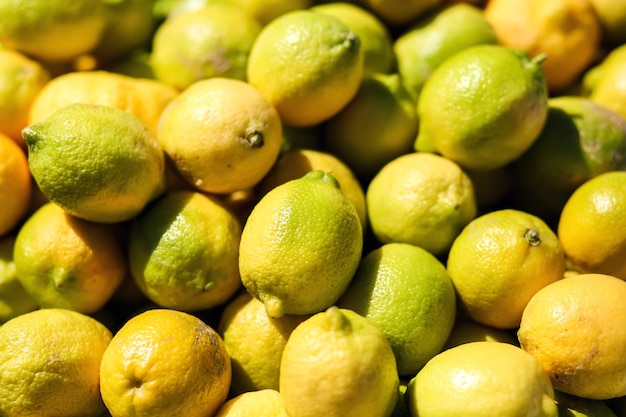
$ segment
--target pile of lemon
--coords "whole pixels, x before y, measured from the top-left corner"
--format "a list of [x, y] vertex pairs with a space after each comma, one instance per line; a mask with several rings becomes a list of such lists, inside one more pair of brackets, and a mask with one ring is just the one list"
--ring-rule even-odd
[[0, 2], [0, 417], [457, 417], [605, 417], [626, 415], [626, 4], [620, 0], [357, 0], [346, 2], [307, 0], [13, 0]]

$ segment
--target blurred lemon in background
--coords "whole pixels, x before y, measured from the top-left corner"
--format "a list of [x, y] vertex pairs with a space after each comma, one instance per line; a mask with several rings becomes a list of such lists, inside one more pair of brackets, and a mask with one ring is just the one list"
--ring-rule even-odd
[[17, 143], [7, 136], [0, 132], [0, 201], [9, 202], [0, 212], [0, 237], [17, 228], [22, 220], [27, 216], [31, 201], [32, 181], [32, 177], [30, 172], [26, 153]]
[[15, 240], [14, 236], [11, 235], [0, 238], [0, 325], [13, 318], [39, 308], [35, 301], [25, 290], [18, 278], [13, 255]]
[[225, 402], [215, 415], [215, 417], [289, 417], [283, 407], [282, 402], [282, 398], [280, 394], [277, 390], [269, 389], [262, 389], [264, 390], [251, 391], [243, 393]]

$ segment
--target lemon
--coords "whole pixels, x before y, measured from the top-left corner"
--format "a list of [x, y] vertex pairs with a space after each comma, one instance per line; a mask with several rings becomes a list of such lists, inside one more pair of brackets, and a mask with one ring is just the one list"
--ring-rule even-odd
[[602, 30], [602, 38], [612, 45], [623, 45], [626, 41], [626, 5], [622, 2], [618, 2], [607, 0], [589, 0], [599, 20]]
[[345, 195], [353, 204], [358, 214], [363, 230], [367, 229], [368, 224], [364, 191], [361, 184], [352, 169], [344, 162], [333, 154], [325, 151], [310, 149], [294, 148], [283, 153], [258, 186], [260, 197], [275, 187], [288, 181], [299, 178], [314, 170], [321, 170], [329, 173], [336, 179]]
[[252, 391], [243, 393], [225, 402], [215, 415], [215, 417], [289, 417], [284, 409], [282, 405], [282, 399], [280, 394], [277, 390], [271, 389], [264, 389], [262, 390]]
[[279, 390], [279, 374], [281, 357], [286, 343], [294, 328], [309, 316], [307, 315], [285, 315], [279, 318], [268, 317], [263, 303], [244, 291], [239, 294], [225, 306], [218, 325], [218, 331], [222, 338], [231, 359], [232, 367], [232, 380], [229, 393], [234, 397], [246, 392], [265, 390]]
[[356, 1], [369, 9], [378, 16], [388, 25], [392, 27], [398, 27], [409, 24], [418, 19], [425, 14], [443, 4], [445, 0], [360, 0]]
[[458, 314], [453, 327], [447, 340], [442, 350], [446, 350], [462, 344], [474, 342], [487, 341], [504, 343], [508, 343], [519, 347], [517, 339], [511, 331], [500, 329], [482, 324], [466, 317], [462, 314]]
[[103, 105], [120, 108], [132, 114], [142, 120], [156, 135], [158, 122], [163, 110], [168, 103], [178, 95], [178, 91], [172, 87], [152, 79], [141, 79], [105, 71], [75, 71], [58, 76], [48, 82], [34, 99], [29, 112], [29, 124], [42, 122], [62, 107], [75, 103]]
[[440, 352], [449, 336], [455, 321], [456, 307], [456, 300], [454, 287], [444, 265], [430, 253], [419, 247], [404, 243], [389, 243], [370, 251], [362, 260], [350, 286], [338, 302], [338, 306], [352, 310], [370, 320], [381, 329], [394, 351], [399, 375], [412, 377], [434, 356]]
[[263, 26], [267, 24], [276, 18], [288, 12], [301, 9], [306, 9], [311, 7], [317, 2], [314, 0], [228, 0], [237, 5], [257, 19]]
[[13, 257], [13, 252], [15, 240], [15, 236], [5, 236], [0, 239], [0, 325], [13, 318], [37, 309], [38, 307], [35, 301], [24, 289], [18, 277]]
[[565, 393], [584, 398], [595, 399], [608, 399], [626, 395], [626, 359], [622, 353], [626, 344], [626, 334], [621, 324], [626, 316], [626, 306], [621, 302], [626, 294], [626, 282], [611, 275], [595, 274], [578, 274], [551, 284], [538, 292], [530, 301], [524, 311], [518, 334], [521, 347], [536, 358], [550, 377], [554, 388]]
[[166, 194], [136, 217], [130, 234], [128, 251], [132, 276], [146, 296], [159, 306], [187, 311], [205, 310], [225, 303], [241, 286], [238, 268], [238, 254], [241, 226], [237, 218], [216, 197], [195, 192], [182, 190]]
[[415, 146], [419, 150], [435, 150], [465, 168], [487, 170], [502, 167], [516, 159], [531, 146], [541, 132], [548, 114], [547, 91], [543, 71], [539, 65], [537, 57], [531, 58], [522, 51], [498, 45], [484, 44], [463, 49], [438, 66], [424, 85], [418, 101], [418, 113], [420, 120], [420, 127]]
[[497, 44], [497, 38], [493, 29], [484, 16], [482, 9], [474, 5], [465, 3], [459, 3], [436, 9], [428, 13], [398, 35], [393, 44], [393, 50], [397, 58], [397, 67], [403, 83], [413, 99], [417, 100], [425, 82], [439, 65], [452, 55], [468, 47], [483, 44]]
[[353, 169], [357, 176], [368, 182], [384, 165], [397, 157], [410, 152], [418, 130], [418, 120], [414, 101], [407, 92], [398, 74], [382, 74], [378, 73], [364, 78], [356, 95], [341, 111], [326, 122], [324, 131], [325, 145], [328, 150], [337, 156]]
[[29, 58], [25, 55], [13, 50], [0, 49], [0, 131], [13, 139], [22, 146], [26, 147], [20, 131], [29, 124], [28, 119], [30, 108], [35, 98], [51, 78], [49, 71], [39, 62]]
[[151, 201], [162, 192], [165, 184], [165, 164], [164, 155], [155, 136], [140, 119], [123, 110], [110, 106], [77, 103], [60, 108], [43, 122], [32, 124], [23, 130], [23, 136], [28, 146], [28, 162], [31, 173], [44, 194], [51, 200], [75, 216], [95, 222], [112, 223], [129, 220], [138, 214]]
[[626, 45], [623, 45], [610, 51], [603, 60], [602, 60], [583, 75], [583, 94], [593, 101], [617, 113], [626, 118], [626, 89], [624, 79], [624, 70], [626, 67]]
[[31, 201], [32, 184], [32, 180], [26, 153], [17, 143], [7, 136], [0, 132], [0, 201], [6, 202], [0, 214], [0, 237], [19, 227], [20, 222], [27, 216]]
[[559, 411], [559, 415], [562, 415], [574, 417], [617, 417], [606, 402], [601, 400], [594, 400], [582, 398], [571, 395], [555, 390], [555, 398]]
[[63, 0], [44, 0], [30, 1], [26, 4], [19, 0], [8, 0], [0, 3], [0, 20], [4, 22], [0, 28], [0, 41], [6, 46], [45, 61], [69, 61], [94, 49], [100, 40], [107, 22], [104, 2], [100, 0], [76, 0], [69, 4]]
[[322, 311], [334, 304], [347, 288], [359, 264], [363, 246], [362, 226], [354, 206], [341, 190], [337, 181], [332, 175], [316, 169], [300, 177], [277, 186], [262, 197], [252, 210], [243, 229], [239, 253], [239, 267], [243, 285], [253, 296], [263, 302], [269, 317], [280, 317], [286, 314], [310, 314]]
[[99, 417], [105, 410], [99, 392], [99, 366], [101, 358], [111, 339], [111, 333], [103, 324], [92, 318], [77, 312], [63, 309], [41, 309], [15, 317], [0, 327], [0, 412], [2, 416], [19, 417], [33, 416], [48, 417], [66, 416]]
[[285, 409], [290, 417], [360, 417], [389, 416], [395, 407], [398, 394], [399, 382], [394, 355], [389, 343], [381, 331], [372, 322], [352, 311], [333, 306], [307, 319], [295, 328], [288, 340], [283, 353], [280, 371], [280, 391]]
[[537, 291], [549, 284], [563, 278], [565, 270], [565, 260], [563, 251], [556, 235], [543, 220], [526, 212], [510, 209], [502, 209], [484, 214], [471, 221], [455, 239], [449, 252], [447, 260], [447, 269], [455, 288], [461, 307], [471, 319], [483, 324], [498, 328], [514, 328], [518, 326], [525, 306]]
[[410, 382], [407, 391], [411, 415], [423, 417], [451, 417], [455, 416], [476, 417], [557, 417], [558, 413], [554, 398], [554, 391], [549, 379], [539, 363], [534, 357], [518, 347], [506, 343], [483, 341], [463, 344], [444, 351], [430, 360]]
[[154, 417], [180, 415], [191, 417], [213, 415], [226, 399], [231, 378], [231, 364], [221, 337], [214, 329], [197, 317], [181, 311], [166, 309], [151, 309], [131, 317], [114, 335], [103, 355], [100, 367], [100, 389], [102, 397], [112, 417], [118, 417], [132, 415], [137, 417], [148, 416]]
[[548, 117], [542, 133], [528, 151], [512, 164], [517, 185], [514, 193], [516, 206], [540, 216], [544, 219], [558, 219], [564, 205], [573, 192], [584, 182], [604, 172], [626, 169], [626, 118], [582, 96], [558, 96], [550, 99]]
[[215, 77], [220, 77], [245, 80], [249, 54], [252, 46], [261, 29], [260, 23], [242, 8], [226, 3], [212, 3], [195, 10], [169, 17], [157, 29], [152, 40], [150, 63], [158, 80], [182, 90], [199, 80]]
[[363, 75], [366, 76], [379, 73], [390, 73], [395, 66], [396, 62], [392, 44], [392, 39], [390, 31], [380, 19], [376, 15], [364, 8], [348, 2], [330, 2], [319, 4], [310, 8], [310, 10], [336, 17], [347, 25], [358, 37], [361, 43], [361, 47], [363, 58]]
[[252, 45], [247, 66], [247, 80], [262, 93], [277, 110], [284, 124], [301, 127], [316, 125], [328, 119], [342, 109], [355, 95], [360, 84], [363, 72], [363, 58], [360, 41], [356, 33], [341, 21], [334, 17], [309, 10], [295, 10], [279, 16], [263, 28]]
[[95, 313], [105, 305], [126, 276], [127, 268], [125, 253], [115, 229], [110, 225], [86, 221], [67, 214], [62, 208], [53, 203], [47, 203], [30, 216], [18, 232], [14, 249], [14, 260], [17, 274], [26, 291], [30, 294], [41, 308], [66, 308], [88, 314]]
[[384, 166], [371, 181], [366, 191], [366, 202], [371, 228], [377, 240], [382, 243], [400, 242], [414, 244], [436, 255], [442, 255], [447, 251], [462, 228], [476, 216], [477, 208], [472, 184], [469, 178], [456, 163], [439, 155], [422, 152], [413, 152], [394, 159]]
[[197, 189], [209, 193], [226, 194], [247, 189], [257, 184], [269, 171], [278, 157], [282, 141], [282, 124], [277, 111], [258, 89], [244, 81], [219, 77], [197, 81], [179, 95], [162, 114], [157, 137], [163, 149], [177, 170], [188, 183]]
[[599, 49], [602, 34], [600, 24], [590, 0], [491, 0], [484, 9], [484, 16], [493, 27], [501, 45], [522, 50], [532, 57], [544, 53], [548, 58], [541, 64], [550, 92], [561, 92], [570, 87], [594, 60]]
[[589, 180], [576, 189], [563, 208], [558, 224], [558, 236], [567, 257], [576, 268], [583, 272], [592, 272], [613, 275], [626, 280], [626, 265], [623, 261], [626, 248], [626, 219], [623, 214], [626, 206], [626, 171], [611, 171], [599, 175]]

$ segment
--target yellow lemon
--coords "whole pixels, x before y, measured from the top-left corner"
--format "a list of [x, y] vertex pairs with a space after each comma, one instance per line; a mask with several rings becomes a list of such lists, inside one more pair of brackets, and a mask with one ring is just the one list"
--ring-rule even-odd
[[506, 343], [483, 341], [467, 343], [444, 351], [430, 360], [410, 382], [407, 391], [411, 415], [423, 417], [454, 417], [458, 416], [473, 417], [558, 417], [558, 411], [554, 399], [554, 391], [549, 379], [540, 364], [534, 357], [518, 347]]
[[158, 306], [186, 311], [205, 310], [225, 303], [241, 286], [238, 268], [238, 254], [241, 226], [235, 215], [216, 197], [195, 192], [183, 190], [166, 194], [136, 217], [129, 236], [128, 251], [131, 273], [143, 293]]
[[590, 0], [590, 2], [593, 7], [602, 27], [603, 37], [609, 43], [613, 45], [623, 45], [626, 41], [626, 3], [607, 0]]
[[264, 303], [267, 313], [272, 317], [280, 317], [286, 314], [310, 314], [319, 312], [333, 305], [347, 288], [360, 262], [363, 244], [362, 226], [355, 207], [341, 190], [337, 180], [330, 174], [317, 170], [277, 186], [262, 197], [252, 210], [243, 229], [239, 254], [239, 265], [242, 283], [249, 292]]
[[29, 124], [39, 123], [45, 120], [62, 107], [75, 103], [103, 105], [120, 108], [132, 114], [141, 120], [156, 134], [158, 121], [164, 108], [179, 93], [174, 88], [154, 80], [148, 79], [140, 79], [105, 71], [79, 71], [63, 74], [53, 79], [45, 85], [33, 101], [29, 114]]
[[317, 2], [314, 0], [228, 0], [242, 8], [257, 19], [262, 25], [266, 25], [276, 18], [288, 12], [301, 9], [306, 9], [311, 7]]
[[65, 0], [43, 0], [29, 1], [26, 5], [23, 1], [11, 0], [0, 3], [0, 19], [3, 23], [0, 28], [0, 41], [6, 46], [45, 61], [69, 61], [94, 49], [100, 40], [107, 21], [105, 9], [105, 2], [101, 0], [79, 0], [73, 1], [70, 8]]
[[243, 393], [225, 402], [215, 415], [214, 417], [289, 417], [283, 407], [281, 395], [277, 390], [271, 389], [262, 389], [264, 390], [251, 391]]
[[257, 37], [250, 52], [247, 70], [247, 80], [263, 94], [277, 109], [283, 122], [288, 125], [297, 126], [313, 126], [325, 121], [344, 107], [355, 95], [360, 84], [363, 72], [363, 59], [359, 37], [346, 24], [334, 17], [309, 10], [295, 10], [279, 16], [263, 28]]
[[481, 8], [467, 3], [459, 3], [437, 9], [421, 18], [397, 36], [393, 44], [393, 50], [397, 58], [397, 67], [403, 83], [413, 99], [417, 100], [425, 82], [437, 67], [453, 54], [471, 46], [482, 44], [496, 44], [497, 40], [495, 32], [485, 17]]
[[212, 416], [226, 400], [231, 379], [231, 364], [222, 340], [215, 330], [197, 317], [180, 311], [165, 309], [153, 309], [138, 314], [129, 319], [117, 332], [104, 352], [100, 366], [100, 389], [102, 397], [112, 417], [132, 416], [141, 417], [157, 417], [179, 415], [189, 417]]
[[339, 113], [326, 121], [324, 131], [325, 147], [352, 168], [359, 178], [368, 181], [387, 163], [399, 156], [411, 152], [419, 124], [414, 101], [410, 96], [397, 73], [383, 74], [378, 73], [364, 78], [356, 95]]
[[111, 332], [97, 320], [77, 312], [63, 309], [41, 309], [15, 317], [0, 327], [0, 413], [4, 416], [17, 417], [36, 416], [43, 417], [72, 416], [99, 417], [106, 411], [99, 392], [99, 372], [100, 360], [111, 339]]
[[563, 208], [558, 224], [558, 236], [567, 257], [576, 268], [583, 272], [592, 272], [613, 275], [626, 280], [626, 265], [623, 260], [626, 252], [626, 219], [624, 215], [626, 208], [626, 171], [611, 171], [599, 175], [589, 180], [576, 189]]
[[455, 321], [456, 309], [456, 299], [454, 287], [444, 265], [430, 253], [419, 247], [404, 243], [389, 243], [372, 250], [363, 258], [349, 287], [337, 303], [340, 307], [352, 310], [368, 319], [380, 328], [389, 342], [395, 354], [398, 372], [402, 376], [414, 376], [424, 365], [427, 361], [440, 352], [449, 336]]
[[623, 354], [626, 344], [626, 333], [621, 325], [626, 319], [626, 306], [622, 301], [626, 295], [626, 282], [610, 275], [594, 274], [578, 274], [553, 283], [539, 291], [530, 301], [524, 311], [518, 334], [521, 347], [536, 358], [550, 377], [554, 388], [565, 393], [584, 398], [597, 399], [608, 399], [626, 395], [626, 358]]
[[389, 343], [377, 326], [367, 319], [350, 310], [338, 308], [334, 306], [307, 319], [295, 328], [288, 340], [282, 356], [280, 372], [280, 391], [285, 409], [290, 417], [368, 417], [389, 416], [394, 409], [399, 391], [399, 382], [394, 355]]
[[157, 29], [152, 40], [150, 63], [158, 80], [182, 90], [199, 80], [215, 77], [220, 77], [245, 80], [249, 53], [254, 41], [261, 30], [261, 24], [243, 9], [233, 4], [223, 2], [209, 4], [194, 10], [168, 17]]
[[336, 17], [347, 25], [358, 37], [361, 43], [361, 47], [363, 58], [363, 75], [366, 76], [378, 73], [390, 73], [395, 66], [396, 62], [393, 50], [392, 43], [392, 39], [390, 31], [380, 19], [376, 15], [364, 8], [352, 3], [346, 2], [329, 2], [315, 5], [310, 10]]
[[613, 49], [595, 66], [589, 69], [583, 76], [583, 94], [593, 101], [617, 113], [626, 118], [626, 84], [625, 80], [626, 56], [626, 44]]
[[522, 50], [531, 56], [545, 54], [548, 58], [540, 65], [545, 73], [547, 84], [552, 92], [562, 91], [571, 86], [594, 60], [598, 51], [601, 38], [601, 26], [590, 0], [491, 0], [485, 7], [484, 16], [494, 29], [501, 45]]
[[282, 141], [282, 123], [276, 110], [259, 90], [244, 81], [218, 77], [196, 82], [179, 95], [162, 114], [157, 137], [165, 152], [177, 170], [187, 182], [199, 190], [211, 193], [226, 194], [247, 189], [257, 184], [269, 171], [278, 157]]
[[17, 143], [7, 136], [0, 132], [0, 201], [5, 202], [4, 206], [0, 212], [0, 236], [4, 235], [17, 228], [19, 224], [26, 216], [30, 207], [32, 187], [32, 180], [26, 153]]
[[18, 232], [14, 249], [14, 261], [18, 276], [25, 289], [35, 300], [41, 308], [65, 308], [88, 314], [94, 313], [99, 310], [106, 304], [127, 274], [127, 263], [121, 240], [111, 225], [95, 223], [76, 218], [54, 203], [47, 203], [30, 216]]
[[388, 25], [392, 27], [397, 27], [409, 24], [415, 21], [428, 12], [442, 5], [445, 0], [358, 0], [359, 3], [371, 10], [383, 20]]
[[544, 74], [538, 62], [542, 57], [531, 58], [521, 50], [508, 48], [500, 45], [483, 44], [466, 48], [455, 54], [438, 66], [423, 86], [417, 104], [420, 126], [415, 146], [417, 150], [438, 152], [465, 168], [480, 170], [489, 170], [503, 167], [516, 159], [532, 145], [542, 130], [548, 113], [547, 92]]
[[307, 315], [286, 315], [279, 318], [272, 318], [267, 315], [263, 303], [244, 291], [226, 305], [220, 318], [218, 329], [231, 359], [232, 367], [232, 380], [230, 388], [231, 396], [237, 396], [245, 392], [264, 390], [268, 389], [279, 390], [279, 374], [281, 357], [286, 343], [291, 333], [295, 327], [308, 317]]
[[29, 124], [29, 114], [30, 108], [35, 98], [51, 78], [51, 74], [40, 62], [30, 59], [25, 55], [13, 50], [4, 49], [0, 51], [0, 131], [13, 139], [24, 148], [25, 144], [21, 135], [21, 130]]
[[457, 293], [461, 307], [470, 318], [480, 323], [498, 328], [514, 328], [518, 326], [525, 306], [537, 291], [549, 284], [563, 278], [565, 269], [565, 258], [559, 241], [555, 233], [538, 217], [518, 210], [504, 209], [486, 213], [471, 221], [462, 231], [454, 241], [447, 257], [447, 268]]
[[89, 221], [108, 223], [122, 222], [133, 218], [151, 201], [163, 192], [165, 185], [165, 163], [164, 154], [155, 136], [139, 118], [119, 108], [102, 105], [77, 103], [60, 108], [43, 122], [32, 124], [22, 131], [28, 146], [28, 163], [31, 173], [44, 194], [71, 214]]
[[260, 196], [264, 195], [275, 187], [288, 181], [299, 178], [311, 171], [318, 170], [330, 173], [339, 183], [341, 189], [355, 207], [364, 230], [367, 228], [367, 216], [364, 191], [361, 184], [350, 167], [344, 162], [333, 154], [325, 151], [310, 149], [294, 148], [283, 153], [258, 186]]
[[376, 239], [382, 243], [400, 242], [413, 244], [427, 250], [435, 255], [444, 254], [465, 225], [477, 215], [477, 208], [472, 184], [469, 178], [455, 162], [435, 154], [419, 152], [413, 152], [399, 157], [386, 164], [370, 182], [366, 192], [367, 209], [371, 227]]
[[25, 290], [18, 277], [13, 256], [13, 252], [15, 241], [15, 236], [5, 236], [0, 239], [0, 325], [13, 318], [37, 309], [38, 307], [35, 301]]

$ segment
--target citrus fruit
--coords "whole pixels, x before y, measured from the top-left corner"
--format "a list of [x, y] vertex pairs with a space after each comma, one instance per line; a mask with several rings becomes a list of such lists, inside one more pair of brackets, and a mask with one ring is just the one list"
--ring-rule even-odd
[[553, 92], [558, 92], [570, 87], [594, 60], [599, 49], [601, 38], [601, 26], [590, 0], [493, 0], [488, 2], [484, 10], [484, 16], [494, 29], [501, 45], [525, 51], [529, 56], [546, 55], [547, 59], [541, 63], [549, 89]]
[[398, 27], [409, 24], [418, 19], [425, 14], [443, 4], [445, 0], [360, 0], [356, 1], [369, 9], [378, 16], [389, 26], [394, 27]]
[[281, 357], [286, 343], [291, 333], [296, 326], [308, 317], [307, 315], [285, 315], [279, 318], [272, 318], [267, 315], [263, 303], [244, 291], [239, 294], [225, 306], [218, 325], [218, 331], [222, 338], [231, 359], [232, 367], [232, 380], [230, 388], [231, 397], [237, 396], [245, 392], [264, 390], [268, 389], [279, 390], [279, 374]]
[[285, 409], [290, 417], [369, 417], [390, 415], [396, 404], [399, 382], [394, 355], [389, 343], [381, 331], [372, 322], [352, 311], [332, 306], [326, 310], [316, 314], [304, 321], [294, 329], [285, 346], [281, 362], [280, 375], [280, 391]]
[[283, 407], [281, 395], [277, 390], [271, 389], [262, 389], [264, 390], [251, 391], [243, 393], [225, 402], [213, 417], [289, 417]]
[[0, 28], [0, 40], [6, 47], [16, 50], [45, 61], [69, 61], [94, 49], [100, 40], [107, 21], [104, 2], [100, 0], [79, 0], [73, 1], [70, 6], [65, 0], [43, 0], [29, 1], [27, 5], [22, 1], [14, 0], [0, 2], [0, 20], [4, 22]]
[[476, 216], [477, 210], [472, 184], [469, 178], [456, 163], [439, 155], [423, 152], [413, 152], [394, 159], [384, 166], [371, 181], [366, 191], [366, 202], [371, 228], [377, 240], [382, 243], [401, 242], [421, 247], [436, 255], [444, 254], [465, 225]]
[[544, 129], [530, 149], [512, 164], [516, 185], [514, 195], [516, 206], [533, 213], [544, 219], [557, 219], [566, 201], [582, 183], [603, 172], [626, 169], [626, 118], [582, 96], [560, 96], [549, 99], [549, 113]]
[[262, 196], [275, 187], [288, 181], [299, 178], [311, 171], [320, 170], [330, 173], [338, 182], [341, 189], [355, 207], [364, 230], [367, 226], [367, 217], [364, 191], [359, 181], [350, 167], [335, 155], [326, 151], [298, 148], [294, 148], [283, 153], [258, 186], [259, 195]]
[[288, 12], [301, 9], [306, 9], [311, 7], [317, 2], [314, 0], [228, 0], [237, 5], [257, 19], [263, 26], [267, 24], [276, 18]]
[[132, 114], [142, 120], [156, 135], [158, 122], [164, 108], [179, 93], [174, 88], [156, 80], [136, 78], [106, 71], [74, 71], [55, 77], [45, 85], [33, 101], [29, 113], [29, 124], [42, 122], [62, 107], [75, 103], [103, 105], [120, 108]]
[[7, 202], [11, 204], [5, 204], [0, 214], [0, 236], [4, 235], [18, 227], [20, 222], [26, 217], [31, 202], [32, 180], [27, 158], [27, 156], [24, 151], [17, 143], [7, 136], [0, 132], [0, 201]]
[[595, 66], [590, 68], [583, 76], [582, 82], [583, 88], [583, 94], [593, 101], [609, 109], [618, 113], [626, 118], [626, 85], [625, 81], [626, 55], [626, 44], [613, 49]]
[[354, 206], [341, 190], [337, 181], [332, 175], [316, 169], [300, 177], [277, 186], [264, 195], [252, 210], [243, 228], [239, 253], [239, 267], [243, 285], [253, 296], [263, 302], [269, 317], [280, 317], [286, 314], [313, 314], [329, 308], [345, 291], [359, 264], [363, 245], [362, 226]]
[[618, 417], [611, 409], [605, 401], [588, 399], [578, 397], [555, 390], [555, 399], [560, 415], [575, 417]]
[[456, 299], [453, 285], [444, 265], [430, 253], [419, 247], [404, 243], [389, 243], [370, 251], [363, 259], [349, 287], [337, 303], [340, 307], [352, 310], [368, 319], [380, 328], [392, 347], [396, 358], [398, 373], [402, 376], [413, 376], [434, 356], [441, 351], [453, 327], [456, 311]]
[[411, 415], [423, 417], [450, 417], [454, 416], [479, 417], [524, 417], [528, 416], [547, 417], [557, 417], [558, 413], [554, 398], [554, 391], [549, 379], [539, 363], [534, 357], [518, 347], [506, 343], [482, 341], [463, 344], [444, 351], [430, 360], [410, 382], [406, 394], [408, 398]]
[[133, 316], [117, 331], [103, 355], [100, 367], [100, 389], [102, 397], [112, 417], [118, 417], [132, 415], [138, 417], [150, 416], [155, 417], [178, 415], [190, 417], [213, 415], [226, 400], [231, 379], [231, 367], [229, 358], [221, 338], [215, 330], [197, 317], [184, 312], [166, 309], [151, 309]]
[[363, 72], [363, 59], [359, 37], [347, 25], [335, 17], [309, 10], [296, 10], [281, 15], [265, 26], [255, 40], [250, 52], [247, 69], [247, 80], [262, 93], [277, 110], [284, 124], [295, 126], [313, 126], [326, 120], [343, 108], [355, 95], [360, 84]]
[[5, 236], [0, 239], [0, 325], [13, 318], [37, 309], [38, 307], [35, 301], [24, 289], [18, 277], [13, 257], [13, 252], [15, 240], [15, 236]]
[[496, 44], [497, 40], [494, 30], [486, 20], [482, 11], [479, 7], [465, 3], [459, 3], [436, 9], [420, 18], [413, 24], [398, 35], [393, 44], [393, 50], [397, 59], [397, 68], [404, 85], [414, 100], [417, 100], [425, 82], [439, 65], [452, 55], [468, 47], [483, 44]]
[[509, 209], [502, 209], [481, 215], [473, 220], [465, 227], [454, 241], [447, 257], [447, 269], [453, 283], [461, 306], [468, 317], [480, 323], [497, 328], [514, 328], [518, 326], [524, 309], [531, 297], [540, 289], [553, 282], [563, 278], [565, 269], [565, 258], [557, 236], [540, 218], [525, 212]]
[[21, 135], [21, 130], [29, 124], [28, 119], [30, 108], [35, 98], [50, 79], [52, 74], [40, 63], [16, 51], [5, 49], [0, 49], [0, 131], [11, 138], [25, 148], [25, 144]]
[[4, 416], [18, 417], [25, 416], [38, 416], [42, 417], [71, 416], [98, 417], [106, 410], [99, 393], [99, 366], [101, 358], [111, 339], [111, 332], [97, 320], [80, 313], [63, 309], [40, 309], [13, 318], [0, 327], [0, 413]]
[[163, 149], [177, 170], [187, 182], [199, 190], [211, 193], [226, 194], [250, 188], [257, 184], [269, 171], [279, 155], [282, 139], [282, 125], [277, 111], [257, 89], [244, 81], [219, 77], [197, 81], [174, 99], [162, 114], [157, 137]]
[[626, 219], [624, 215], [626, 204], [626, 171], [611, 171], [599, 175], [587, 181], [577, 188], [568, 200], [563, 208], [558, 224], [558, 236], [567, 257], [576, 268], [584, 272], [592, 272], [613, 275], [626, 280], [626, 265], [623, 261], [626, 248]]
[[626, 5], [622, 2], [618, 2], [607, 0], [589, 0], [599, 20], [602, 30], [602, 38], [608, 43], [615, 45], [623, 45], [626, 41]]
[[372, 178], [384, 165], [397, 157], [410, 152], [418, 130], [418, 120], [414, 102], [406, 90], [398, 74], [382, 74], [378, 73], [364, 78], [356, 95], [341, 111], [325, 122], [325, 145], [327, 149], [346, 163], [358, 176], [366, 181]]
[[482, 324], [468, 318], [462, 314], [458, 314], [452, 329], [442, 351], [463, 344], [472, 342], [487, 341], [507, 343], [518, 346], [519, 344], [514, 334], [507, 330], [500, 329]]
[[66, 213], [61, 207], [53, 203], [47, 203], [30, 216], [18, 232], [14, 249], [14, 260], [17, 274], [24, 288], [42, 308], [65, 308], [88, 314], [95, 313], [105, 305], [126, 276], [127, 270], [126, 258], [119, 236], [111, 225], [89, 222]]
[[420, 94], [417, 107], [420, 120], [420, 127], [415, 146], [418, 150], [436, 151], [465, 168], [489, 170], [504, 166], [516, 159], [529, 148], [539, 135], [547, 118], [548, 108], [545, 78], [537, 57], [531, 58], [522, 51], [498, 45], [484, 44], [463, 49], [438, 66], [426, 82]]
[[241, 286], [238, 269], [238, 254], [241, 226], [234, 214], [214, 196], [192, 191], [181, 190], [168, 193], [157, 200], [135, 218], [129, 237], [128, 252], [132, 276], [145, 295], [159, 306], [186, 311], [205, 310], [225, 303]]
[[626, 282], [613, 276], [600, 274], [578, 274], [553, 283], [540, 290], [530, 301], [525, 309], [518, 332], [518, 337], [521, 347], [535, 357], [549, 376], [555, 389], [579, 397], [593, 399], [608, 399], [626, 395], [626, 358], [622, 353], [626, 344], [626, 333], [621, 325], [626, 316], [626, 307], [622, 301], [626, 295]]
[[380, 19], [376, 15], [362, 7], [352, 3], [346, 2], [330, 2], [319, 4], [309, 9], [313, 11], [333, 16], [345, 23], [358, 37], [360, 41], [363, 58], [363, 75], [366, 76], [378, 73], [389, 73], [395, 66], [395, 58], [392, 45], [392, 39], [390, 31]]
[[23, 130], [23, 136], [28, 146], [28, 162], [31, 173], [44, 194], [71, 214], [89, 221], [108, 223], [122, 222], [133, 218], [151, 201], [163, 191], [165, 184], [165, 164], [164, 155], [155, 136], [140, 119], [123, 110], [111, 106], [76, 103], [61, 108], [43, 122], [32, 124]]
[[199, 80], [215, 77], [220, 77], [245, 80], [248, 57], [253, 43], [261, 29], [260, 23], [242, 8], [226, 3], [212, 3], [195, 10], [169, 17], [157, 28], [152, 41], [150, 63], [158, 80], [182, 90]]

